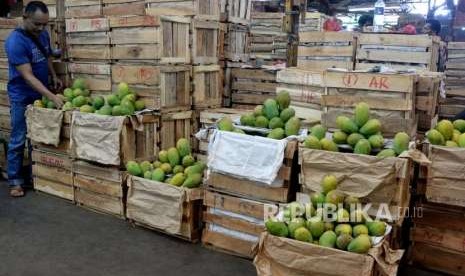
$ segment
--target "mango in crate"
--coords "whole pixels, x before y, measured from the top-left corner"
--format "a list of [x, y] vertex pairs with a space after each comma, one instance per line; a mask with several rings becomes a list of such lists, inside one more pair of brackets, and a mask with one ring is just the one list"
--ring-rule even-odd
[[322, 234], [319, 240], [319, 245], [325, 247], [334, 248], [336, 244], [337, 236], [334, 231], [329, 230], [331, 231], [327, 231]]
[[310, 129], [311, 136], [312, 135], [314, 136], [320, 140], [324, 138], [325, 138], [326, 132], [327, 131], [326, 128], [319, 124], [318, 124], [314, 126]]
[[368, 105], [364, 102], [361, 102], [356, 105], [354, 116], [354, 120], [358, 127], [360, 128], [362, 127], [368, 122], [370, 114], [370, 109]]
[[274, 128], [267, 136], [267, 137], [273, 139], [280, 140], [284, 138], [285, 138], [285, 133], [284, 129], [280, 128]]
[[358, 132], [358, 127], [356, 123], [349, 118], [345, 116], [338, 116], [336, 119], [336, 124], [339, 129], [348, 134], [350, 134]]
[[368, 235], [363, 234], [358, 236], [351, 241], [347, 247], [347, 251], [362, 254], [366, 254], [372, 246], [370, 238]]
[[265, 226], [268, 232], [272, 234], [273, 235], [281, 237], [287, 237], [289, 234], [288, 228], [284, 222], [276, 221], [270, 219], [265, 222]]
[[351, 235], [343, 233], [344, 234], [339, 235], [336, 240], [336, 247], [339, 249], [343, 250], [347, 250], [348, 245], [352, 242], [353, 239]]
[[377, 119], [369, 119], [360, 129], [360, 133], [362, 134], [366, 137], [379, 133], [381, 130], [381, 122]]
[[288, 228], [290, 237], [294, 238], [295, 230], [301, 227], [305, 227], [306, 225], [306, 223], [304, 219], [302, 218], [293, 218], [288, 224]]
[[133, 161], [128, 161], [126, 165], [126, 170], [127, 170], [129, 174], [136, 176], [142, 176], [143, 173], [141, 168], [139, 164], [137, 162]]
[[284, 124], [282, 120], [278, 117], [275, 117], [273, 118], [269, 121], [268, 129], [269, 127], [269, 129], [284, 128]]
[[189, 140], [186, 139], [186, 138], [182, 138], [178, 140], [176, 144], [176, 149], [177, 149], [180, 156], [182, 158], [191, 154], [191, 149]]
[[285, 123], [291, 118], [295, 116], [295, 110], [292, 108], [289, 107], [281, 111], [280, 115], [280, 119]]
[[319, 139], [316, 137], [312, 135], [308, 135], [304, 141], [304, 147], [306, 148], [313, 149], [317, 149], [317, 150], [321, 149], [321, 145]]
[[305, 227], [300, 227], [294, 231], [294, 236], [296, 240], [304, 242], [313, 242], [313, 238], [309, 230]]
[[242, 115], [240, 119], [241, 125], [245, 126], [249, 126], [254, 127], [255, 125], [255, 116], [254, 118], [253, 114], [244, 114], [246, 115]]
[[229, 117], [224, 117], [216, 124], [218, 125], [218, 129], [222, 131], [233, 131], [234, 127], [232, 121]]
[[453, 123], [454, 128], [460, 132], [460, 133], [465, 132], [465, 120], [461, 119], [457, 119], [459, 120], [455, 120]]
[[395, 135], [393, 143], [393, 149], [397, 155], [401, 154], [403, 152], [408, 150], [410, 139], [409, 135], [408, 135], [404, 132], [400, 132]]
[[300, 123], [300, 119], [296, 117], [292, 117], [286, 122], [285, 127], [285, 132], [286, 136], [291, 136], [300, 134], [299, 133], [301, 124]]
[[281, 114], [279, 114], [279, 109], [277, 101], [273, 99], [266, 99], [263, 105], [263, 111], [267, 119], [270, 120], [275, 117], [277, 117]]
[[290, 92], [284, 91], [280, 91], [276, 96], [276, 101], [278, 105], [279, 109], [281, 111], [289, 107], [291, 100], [289, 93]]
[[436, 130], [440, 132], [446, 141], [451, 139], [453, 134], [454, 127], [452, 123], [448, 120], [442, 120], [437, 124], [436, 129]]
[[192, 174], [188, 175], [182, 186], [188, 188], [195, 188], [197, 187], [201, 184], [202, 180], [202, 174], [198, 173], [190, 173]]
[[80, 78], [78, 78], [74, 80], [72, 86], [73, 91], [75, 89], [85, 89], [86, 87], [85, 80]]

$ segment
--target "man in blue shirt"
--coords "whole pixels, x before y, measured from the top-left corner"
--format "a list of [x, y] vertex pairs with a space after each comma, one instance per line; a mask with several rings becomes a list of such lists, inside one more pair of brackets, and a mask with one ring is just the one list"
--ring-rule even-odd
[[10, 195], [14, 197], [19, 197], [24, 195], [24, 191], [22, 186], [30, 181], [30, 179], [25, 179], [21, 173], [27, 130], [25, 116], [25, 112], [27, 105], [31, 104], [42, 96], [45, 96], [56, 104], [57, 108], [61, 108], [63, 104], [62, 100], [49, 90], [49, 72], [55, 89], [60, 89], [62, 85], [57, 77], [52, 65], [50, 56], [51, 52], [49, 35], [45, 29], [49, 19], [48, 9], [44, 3], [39, 1], [32, 1], [25, 7], [22, 26], [17, 28], [10, 34], [5, 43], [5, 49], [8, 57], [9, 71], [8, 93], [10, 101], [10, 105], [11, 125], [12, 129], [7, 153], [8, 165], [7, 169], [10, 189]]

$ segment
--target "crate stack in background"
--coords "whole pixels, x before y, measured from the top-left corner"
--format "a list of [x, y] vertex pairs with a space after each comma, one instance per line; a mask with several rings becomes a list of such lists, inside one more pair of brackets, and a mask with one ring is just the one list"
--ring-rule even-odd
[[323, 31], [324, 22], [329, 18], [328, 16], [322, 13], [316, 12], [307, 12], [302, 14], [301, 19], [299, 22], [298, 26], [299, 32], [319, 32]]
[[437, 71], [439, 57], [440, 37], [424, 35], [417, 35], [385, 34], [376, 34], [362, 33], [357, 35], [356, 64], [354, 69], [365, 69], [370, 68], [376, 65], [385, 65], [397, 70], [403, 70], [412, 69], [433, 71]]
[[231, 68], [240, 68], [249, 62], [250, 58], [248, 42], [250, 42], [250, 24], [252, 5], [252, 0], [220, 0], [220, 31], [219, 40], [222, 41], [220, 51], [220, 65], [224, 72], [223, 79], [223, 106], [231, 107], [231, 87], [232, 83], [231, 78]]
[[465, 109], [465, 62], [465, 42], [449, 42], [448, 46], [448, 59], [447, 59], [445, 72], [446, 78], [445, 80], [446, 98], [440, 105], [440, 117], [444, 118], [451, 119]]

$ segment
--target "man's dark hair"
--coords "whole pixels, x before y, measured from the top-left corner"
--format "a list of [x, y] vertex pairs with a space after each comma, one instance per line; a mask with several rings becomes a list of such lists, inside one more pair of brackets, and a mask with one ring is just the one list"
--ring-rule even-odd
[[48, 13], [48, 10], [47, 5], [40, 1], [30, 1], [26, 6], [24, 12], [26, 15], [30, 15], [35, 13], [38, 9], [39, 10], [43, 13]]
[[441, 30], [441, 24], [438, 20], [434, 19], [428, 19], [426, 22], [426, 23], [431, 25], [431, 30], [435, 32], [438, 36]]
[[359, 27], [362, 27], [366, 25], [371, 26], [373, 25], [373, 16], [371, 15], [366, 14], [359, 17], [358, 23]]

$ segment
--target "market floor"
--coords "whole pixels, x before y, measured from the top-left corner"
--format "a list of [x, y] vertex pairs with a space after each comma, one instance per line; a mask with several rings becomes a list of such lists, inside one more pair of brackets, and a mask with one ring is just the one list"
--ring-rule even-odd
[[[17, 276], [90, 275], [94, 276], [107, 275], [115, 276], [146, 275], [188, 275], [192, 276], [221, 275], [255, 275], [255, 269], [250, 261], [214, 251], [160, 234], [140, 228], [134, 228], [126, 222], [113, 217], [99, 214], [75, 206], [63, 200], [30, 191], [24, 199], [9, 199], [5, 182], [0, 182], [0, 276]], [[438, 274], [409, 270], [402, 275], [434, 276]]]

